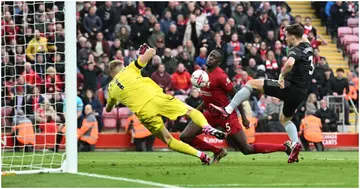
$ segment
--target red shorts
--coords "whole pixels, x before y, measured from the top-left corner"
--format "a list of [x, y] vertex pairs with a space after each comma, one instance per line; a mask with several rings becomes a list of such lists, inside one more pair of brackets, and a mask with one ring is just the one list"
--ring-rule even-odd
[[220, 114], [207, 111], [206, 110], [203, 114], [207, 120], [209, 124], [213, 127], [219, 127], [217, 126], [224, 128], [225, 131], [230, 135], [234, 134], [242, 130], [242, 127], [237, 116], [236, 112], [234, 112], [226, 119], [222, 119]]

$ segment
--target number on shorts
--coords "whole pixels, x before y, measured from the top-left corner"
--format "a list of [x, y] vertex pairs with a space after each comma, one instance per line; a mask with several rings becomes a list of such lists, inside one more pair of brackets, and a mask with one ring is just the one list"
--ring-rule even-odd
[[116, 78], [115, 83], [122, 91], [124, 88], [124, 87]]
[[228, 122], [227, 124], [226, 122], [225, 126], [226, 132], [229, 133], [231, 132], [231, 128]]
[[309, 74], [312, 75], [314, 71], [315, 68], [313, 62], [313, 56], [311, 56], [310, 55], [309, 60], [311, 63], [311, 70], [309, 70]]

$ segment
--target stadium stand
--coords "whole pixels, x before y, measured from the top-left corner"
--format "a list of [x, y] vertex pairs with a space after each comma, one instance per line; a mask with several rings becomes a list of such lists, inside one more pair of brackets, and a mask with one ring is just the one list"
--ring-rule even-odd
[[[316, 94], [315, 108], [320, 110], [320, 100], [330, 94], [326, 90], [328, 81], [333, 80], [336, 70], [340, 68], [345, 69], [345, 74], [352, 73], [351, 79], [345, 79], [355, 87], [358, 95], [358, 46], [359, 42], [358, 33], [358, 2], [347, 2], [335, 3], [299, 1], [281, 2], [228, 2], [202, 1], [197, 3], [172, 1], [168, 2], [107, 2], [85, 1], [77, 3], [77, 24], [76, 28], [78, 43], [76, 48], [78, 57], [76, 61], [78, 69], [78, 95], [85, 105], [90, 103], [96, 109], [100, 132], [123, 132], [126, 121], [130, 113], [127, 108], [120, 105], [111, 112], [102, 111], [107, 99], [107, 85], [111, 79], [108, 73], [108, 62], [115, 59], [122, 60], [126, 66], [137, 57], [136, 50], [143, 42], [157, 49], [157, 56], [142, 71], [142, 75], [157, 79], [157, 83], [165, 83], [165, 79], [158, 69], [162, 63], [165, 67], [166, 76], [170, 75], [173, 81], [167, 86], [162, 86], [166, 92], [180, 98], [185, 101], [190, 95], [191, 89], [186, 86], [182, 89], [179, 85], [186, 85], [188, 77], [181, 78], [185, 66], [185, 72], [190, 74], [197, 69], [205, 69], [204, 62], [207, 53], [216, 48], [224, 49], [226, 57], [221, 65], [237, 88], [241, 88], [245, 80], [262, 77], [277, 79], [287, 54], [287, 47], [282, 29], [291, 23], [301, 23], [313, 45], [318, 49], [318, 55], [314, 58], [317, 68], [312, 79], [314, 87], [308, 91]], [[26, 113], [33, 122], [38, 112], [30, 108], [33, 104], [36, 108], [43, 101], [50, 100], [45, 94], [59, 92], [62, 99], [64, 88], [64, 55], [63, 14], [63, 3], [38, 3], [34, 6], [26, 3], [2, 2], [2, 50], [1, 54], [2, 90], [1, 125], [10, 129], [12, 118], [16, 114], [17, 102], [11, 96], [14, 90], [28, 94], [36, 89], [41, 97], [23, 100], [23, 106], [30, 109]], [[255, 93], [250, 103], [254, 114], [265, 110], [271, 100]], [[357, 96], [354, 109], [350, 104], [349, 126], [341, 131], [356, 132], [355, 109], [359, 109]], [[266, 119], [260, 116], [256, 132], [268, 132]], [[167, 125], [172, 132], [182, 130], [175, 124], [184, 124], [184, 118], [179, 118], [175, 123]], [[59, 120], [63, 120], [62, 107], [53, 104]], [[305, 110], [300, 108], [295, 118], [299, 122], [304, 116]], [[338, 10], [344, 7], [343, 20], [330, 19], [340, 14]], [[94, 94], [89, 100], [86, 96], [86, 90], [91, 90]], [[44, 132], [36, 125], [34, 130], [38, 133]], [[84, 115], [78, 117], [80, 124]], [[266, 103], [260, 103], [262, 98]], [[164, 118], [165, 123], [170, 123]], [[328, 70], [330, 75], [326, 76]]]

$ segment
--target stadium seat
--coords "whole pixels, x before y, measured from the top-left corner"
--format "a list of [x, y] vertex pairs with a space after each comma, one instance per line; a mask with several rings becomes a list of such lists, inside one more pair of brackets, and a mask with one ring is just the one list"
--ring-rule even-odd
[[359, 26], [359, 19], [357, 18], [349, 18], [347, 21], [349, 27], [354, 28]]
[[340, 38], [344, 36], [345, 35], [349, 35], [353, 34], [353, 32], [352, 28], [348, 27], [339, 27], [338, 30], [338, 37]]
[[349, 44], [354, 43], [358, 43], [359, 41], [359, 40], [358, 36], [352, 35], [347, 35], [343, 36], [341, 43], [342, 45], [347, 46]]
[[110, 112], [106, 112], [105, 108], [104, 107], [103, 114], [103, 119], [104, 129], [112, 129], [117, 128], [117, 116], [118, 118], [117, 114], [118, 110], [117, 108], [112, 108], [114, 109]]
[[131, 112], [129, 108], [125, 107], [121, 107], [123, 108], [119, 108], [118, 111], [118, 118], [120, 119], [121, 118], [125, 118], [129, 117], [130, 112]]
[[127, 122], [127, 119], [125, 118], [121, 119], [120, 120], [121, 129], [122, 127], [124, 130]]
[[354, 35], [358, 36], [359, 34], [359, 28], [357, 27], [355, 28], [353, 28], [353, 35]]
[[359, 51], [355, 52], [354, 55], [353, 53], [351, 57], [352, 63], [357, 65], [359, 62]]
[[7, 116], [11, 116], [13, 109], [12, 107], [7, 106], [5, 107], [1, 107], [1, 126], [4, 127], [11, 126], [11, 121], [9, 117]]
[[356, 52], [359, 51], [359, 43], [352, 43], [348, 45], [346, 49], [347, 49], [347, 54], [350, 55], [351, 55]]
[[129, 117], [130, 112], [131, 112], [129, 108], [123, 107], [121, 108], [119, 108], [118, 114], [118, 118], [120, 121], [120, 125], [123, 129], [124, 128], [128, 117]]

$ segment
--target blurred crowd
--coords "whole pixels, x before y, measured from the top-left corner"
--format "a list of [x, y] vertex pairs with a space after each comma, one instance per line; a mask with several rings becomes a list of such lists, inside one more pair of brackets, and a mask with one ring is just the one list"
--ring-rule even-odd
[[[225, 70], [236, 87], [241, 88], [249, 80], [259, 78], [277, 79], [283, 65], [286, 61], [288, 48], [283, 30], [289, 24], [298, 23], [302, 24], [314, 50], [313, 60], [315, 67], [309, 89], [309, 97], [302, 107], [298, 110], [294, 119], [300, 124], [307, 110], [321, 119], [324, 131], [337, 132], [336, 113], [328, 108], [327, 101], [321, 99], [328, 95], [354, 94], [350, 97], [357, 103], [358, 85], [358, 66], [345, 75], [343, 69], [338, 69], [335, 74], [329, 66], [326, 57], [322, 56], [318, 47], [327, 43], [312, 24], [312, 19], [308, 17], [304, 18], [299, 15], [293, 15], [287, 2], [264, 1], [252, 2], [228, 2], [222, 1], [180, 2], [176, 1], [162, 2], [107, 2], [85, 1], [77, 3], [76, 25], [77, 41], [77, 60], [72, 60], [77, 63], [78, 115], [78, 127], [81, 127], [90, 113], [95, 117], [99, 133], [107, 126], [103, 124], [103, 108], [106, 104], [107, 94], [107, 85], [111, 80], [108, 71], [108, 63], [112, 60], [121, 60], [125, 66], [138, 57], [137, 50], [141, 44], [146, 43], [155, 48], [157, 53], [142, 71], [143, 76], [152, 78], [166, 93], [174, 95], [194, 107], [201, 103], [201, 97], [198, 90], [193, 88], [190, 81], [191, 72], [198, 69], [206, 69], [206, 59], [211, 50], [219, 48], [225, 52], [225, 57], [220, 67]], [[51, 123], [64, 124], [64, 62], [65, 58], [64, 29], [64, 2], [45, 2], [37, 1], [33, 3], [17, 1], [18, 2], [2, 2], [1, 33], [1, 63], [2, 82], [1, 91], [1, 104], [6, 110], [5, 126], [20, 109], [35, 126], [35, 132], [44, 132], [44, 126]], [[264, 96], [255, 91], [250, 101], [253, 116], [259, 118], [258, 132], [284, 131], [278, 119], [283, 103], [278, 99]], [[348, 17], [358, 17], [358, 2], [334, 2], [329, 8], [327, 3], [313, 3], [317, 15], [331, 31], [335, 32], [336, 28], [345, 24]], [[171, 131], [181, 131], [188, 122], [187, 118], [183, 117], [174, 122], [164, 119], [167, 126]], [[90, 105], [91, 111], [83, 111], [85, 105]], [[122, 128], [128, 127], [129, 122], [125, 125], [121, 125]], [[349, 124], [347, 112], [346, 124]]]

